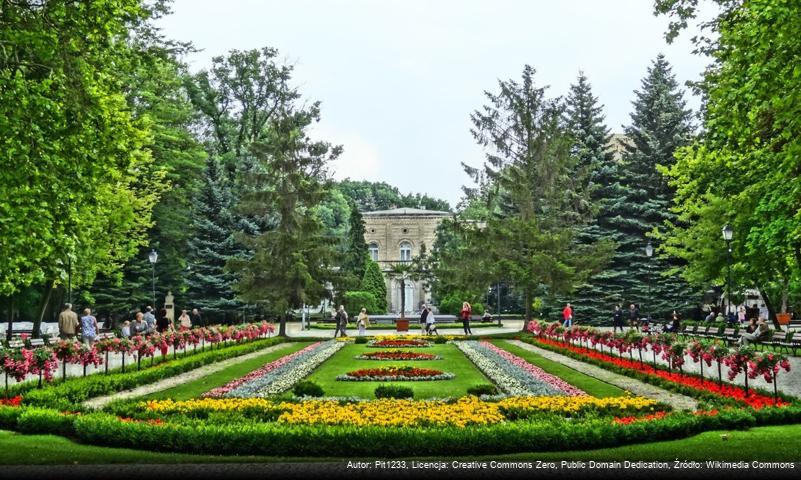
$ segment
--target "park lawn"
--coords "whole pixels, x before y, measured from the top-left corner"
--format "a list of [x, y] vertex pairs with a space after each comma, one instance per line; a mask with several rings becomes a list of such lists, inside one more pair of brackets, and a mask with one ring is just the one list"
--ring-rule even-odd
[[[551, 461], [574, 460], [617, 461], [629, 460], [634, 461], [713, 460], [736, 461], [800, 461], [801, 455], [797, 447], [801, 441], [801, 425], [787, 425], [752, 428], [744, 431], [710, 431], [683, 439], [584, 451], [526, 453], [469, 457], [470, 461], [477, 460], [528, 461], [534, 460]], [[316, 458], [295, 458], [252, 456], [218, 456], [152, 452], [145, 449], [141, 450], [84, 445], [63, 437], [52, 435], [27, 435], [0, 430], [0, 465], [104, 464], [137, 463], [142, 464], [262, 463], [279, 462], [330, 461], [336, 459]], [[720, 439], [723, 433], [728, 435], [727, 442]]]
[[[319, 384], [323, 389], [326, 396], [370, 398], [375, 398], [373, 390], [380, 385], [392, 384], [407, 386], [413, 389], [415, 399], [421, 399], [437, 397], [457, 397], [466, 396], [468, 388], [481, 384], [492, 384], [489, 380], [465, 357], [457, 347], [451, 344], [434, 345], [428, 348], [395, 349], [440, 355], [443, 360], [421, 361], [390, 361], [358, 360], [354, 358], [365, 352], [373, 352], [392, 349], [371, 348], [363, 344], [348, 344], [314, 371], [307, 379]], [[378, 368], [392, 366], [409, 366], [434, 369], [455, 374], [455, 378], [449, 380], [429, 381], [379, 382], [337, 381], [336, 376], [355, 370], [366, 368]]]
[[498, 340], [493, 340], [491, 343], [519, 357], [551, 374], [558, 376], [570, 384], [583, 390], [589, 395], [599, 398], [621, 396], [626, 394], [625, 390], [585, 374], [554, 361], [543, 357], [533, 352], [521, 348], [506, 341]]
[[220, 371], [191, 382], [185, 383], [169, 389], [157, 392], [141, 397], [140, 400], [162, 399], [185, 400], [199, 397], [203, 393], [227, 383], [263, 366], [268, 363], [302, 349], [314, 342], [292, 342], [280, 344], [278, 349], [255, 357], [243, 362], [232, 365]]
[[[499, 325], [497, 322], [470, 322], [471, 329], [476, 328], [482, 328], [503, 327], [503, 324]], [[317, 330], [334, 330], [336, 325], [332, 322], [322, 322], [311, 325], [311, 328]], [[463, 323], [436, 323], [437, 329], [463, 329]], [[371, 323], [367, 330], [374, 329], [395, 329], [395, 324]], [[415, 333], [420, 330], [420, 324], [414, 321], [414, 319], [410, 319], [410, 332]], [[349, 323], [346, 329], [351, 330], [358, 331], [357, 323]]]

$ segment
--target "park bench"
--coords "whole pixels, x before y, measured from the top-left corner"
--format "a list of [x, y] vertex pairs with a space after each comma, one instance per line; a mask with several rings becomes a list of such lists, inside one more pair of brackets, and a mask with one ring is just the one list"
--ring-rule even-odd
[[698, 326], [700, 327], [696, 329], [696, 331], [694, 335], [695, 336], [703, 338], [708, 338], [713, 327], [711, 326]]
[[737, 328], [733, 327], [726, 327], [720, 337], [723, 340], [728, 343], [734, 342], [738, 340], [739, 336], [737, 333]]
[[97, 335], [96, 340], [100, 340], [112, 338], [116, 338], [116, 334], [112, 331], [110, 331], [108, 332], [101, 333]]
[[787, 341], [787, 332], [780, 330], [773, 330], [771, 336], [766, 340], [758, 342], [764, 348], [765, 345], [776, 347], [779, 351], [784, 350], [788, 352], [788, 354], [790, 350], [791, 342]]
[[696, 327], [692, 325], [685, 325], [683, 329], [678, 333], [682, 336], [686, 338], [694, 335], [695, 329]]
[[31, 348], [43, 347], [44, 345], [44, 339], [40, 338], [35, 338], [29, 340]]
[[24, 347], [24, 342], [20, 339], [12, 339], [9, 343], [9, 348], [20, 348]]

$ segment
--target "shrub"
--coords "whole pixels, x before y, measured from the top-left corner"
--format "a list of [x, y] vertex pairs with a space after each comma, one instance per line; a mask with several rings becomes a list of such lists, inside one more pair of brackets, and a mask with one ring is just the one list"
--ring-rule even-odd
[[408, 387], [393, 385], [381, 385], [375, 389], [374, 393], [375, 393], [376, 398], [413, 398], [413, 392], [412, 388]]
[[322, 387], [316, 383], [309, 381], [302, 381], [295, 385], [293, 392], [296, 396], [301, 397], [307, 396], [310, 397], [322, 397], [324, 394]]
[[21, 433], [36, 434], [52, 434], [64, 436], [74, 436], [73, 419], [72, 415], [62, 413], [56, 410], [51, 409], [27, 408], [19, 417], [17, 421], [17, 428]]
[[356, 336], [354, 343], [357, 344], [364, 344], [368, 343], [368, 338], [363, 336], [358, 336], [357, 338]]
[[366, 291], [349, 291], [344, 293], [343, 298], [343, 304], [350, 317], [350, 321], [355, 321], [358, 314], [362, 308], [365, 308], [369, 314], [378, 311], [378, 308], [375, 295], [373, 293]]
[[499, 393], [497, 389], [494, 385], [488, 384], [481, 384], [469, 388], [466, 392], [470, 395], [480, 396], [483, 395], [496, 395]]
[[368, 258], [365, 265], [364, 275], [361, 282], [360, 290], [368, 292], [373, 294], [375, 301], [375, 310], [371, 312], [368, 309], [368, 313], [385, 313], [387, 309], [387, 301], [386, 299], [387, 293], [385, 281], [379, 265]]
[[436, 337], [435, 335], [433, 342], [436, 344], [443, 344], [447, 343], [448, 339], [443, 336], [441, 336], [437, 335]]
[[464, 301], [468, 301], [471, 305], [472, 309], [472, 315], [482, 315], [484, 312], [484, 307], [482, 303], [470, 301], [476, 296], [460, 292], [456, 292], [445, 296], [441, 299], [438, 306], [440, 313], [458, 315], [461, 311], [462, 305]]

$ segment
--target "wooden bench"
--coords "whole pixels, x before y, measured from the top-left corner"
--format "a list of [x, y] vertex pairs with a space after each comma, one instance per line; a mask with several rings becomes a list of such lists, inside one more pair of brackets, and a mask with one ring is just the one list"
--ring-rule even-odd
[[21, 340], [11, 340], [9, 343], [9, 348], [21, 348], [25, 346], [23, 341]]
[[734, 327], [726, 327], [721, 335], [721, 339], [722, 339], [728, 343], [735, 342], [740, 338], [737, 334], [737, 329]]
[[683, 329], [678, 333], [682, 336], [686, 338], [694, 335], [695, 329], [697, 327], [690, 325], [685, 325]]
[[771, 336], [766, 340], [759, 342], [759, 345], [765, 345], [777, 347], [777, 349], [781, 352], [782, 349], [789, 353], [791, 344], [787, 339], [788, 333], [782, 330], [773, 330]]
[[35, 338], [29, 340], [31, 348], [43, 347], [45, 343], [44, 344], [44, 339], [40, 338]]

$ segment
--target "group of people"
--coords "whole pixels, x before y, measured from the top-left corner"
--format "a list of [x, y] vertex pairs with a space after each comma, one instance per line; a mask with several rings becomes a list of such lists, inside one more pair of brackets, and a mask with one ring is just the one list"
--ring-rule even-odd
[[[163, 307], [155, 316], [153, 306], [147, 306], [144, 312], [140, 311], [136, 312], [133, 321], [126, 320], [121, 326], [121, 336], [127, 338], [137, 335], [145, 335], [157, 332], [161, 333], [179, 329], [187, 329], [193, 326], [204, 326], [200, 311], [196, 307], [190, 314], [188, 310], [183, 310], [176, 323], [169, 318], [167, 310]], [[96, 317], [92, 313], [91, 308], [85, 308], [80, 319], [74, 310], [72, 304], [65, 303], [58, 317], [59, 337], [66, 340], [76, 339], [79, 334], [82, 341], [87, 344], [92, 345], [96, 340], [100, 331], [100, 327]]]
[[[343, 305], [340, 305], [334, 315], [334, 319], [336, 327], [334, 335], [334, 338], [341, 334], [342, 338], [347, 336], [347, 328], [349, 320], [348, 314]], [[367, 327], [369, 327], [370, 323], [369, 317], [365, 308], [361, 308], [359, 315], [357, 317], [357, 326], [360, 336], [365, 335]]]
[[[430, 335], [434, 334], [439, 335], [436, 326], [436, 319], [432, 309], [430, 306], [423, 304], [420, 315], [421, 334], [426, 335]], [[335, 325], [334, 339], [339, 336], [346, 337], [348, 324], [349, 320], [349, 316], [343, 305], [339, 305], [333, 316]], [[463, 302], [462, 308], [460, 312], [460, 318], [462, 322], [465, 335], [472, 335], [472, 331], [470, 327], [472, 308], [468, 302]], [[360, 336], [366, 335], [366, 328], [370, 325], [369, 317], [365, 308], [362, 308], [357, 318], [357, 325]], [[486, 311], [484, 318], [493, 318]]]

